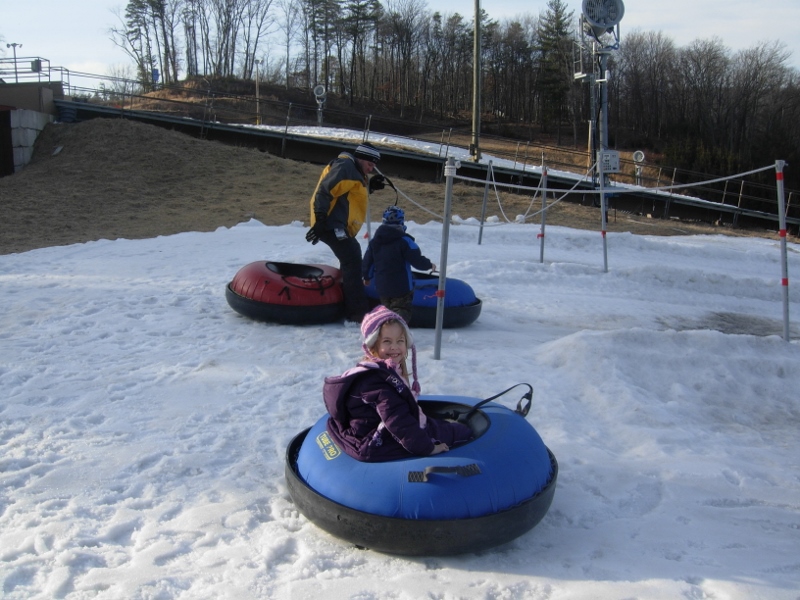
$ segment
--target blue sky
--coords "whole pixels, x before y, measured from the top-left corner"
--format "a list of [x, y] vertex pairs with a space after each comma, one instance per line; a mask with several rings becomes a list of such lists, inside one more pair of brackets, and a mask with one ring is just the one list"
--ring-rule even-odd
[[[23, 45], [17, 49], [17, 56], [36, 56], [49, 59], [52, 66], [62, 66], [74, 71], [106, 74], [110, 66], [129, 64], [129, 58], [109, 40], [108, 29], [120, 24], [115, 12], [122, 13], [126, 4], [125, 0], [87, 0], [69, 3], [62, 0], [36, 0], [30, 3], [8, 0], [0, 0], [0, 38], [0, 52], [10, 57], [12, 53], [5, 43], [14, 42]], [[649, 0], [627, 0], [621, 25], [622, 43], [627, 33], [636, 28], [663, 32], [681, 47], [698, 38], [707, 39], [717, 35], [726, 46], [734, 50], [750, 47], [761, 41], [782, 40], [792, 52], [791, 65], [800, 68], [800, 36], [796, 35], [800, 21], [800, 3], [796, 0], [765, 0], [755, 3], [738, 0], [671, 0], [668, 12], [664, 9], [666, 3]], [[510, 18], [527, 13], [537, 14], [545, 9], [546, 1], [505, 0], [500, 2], [484, 2], [480, 5], [496, 20]], [[468, 17], [474, 12], [474, 2], [459, 0], [427, 0], [428, 9], [446, 13], [459, 12]], [[567, 0], [567, 5], [578, 15], [583, 4], [578, 0]]]

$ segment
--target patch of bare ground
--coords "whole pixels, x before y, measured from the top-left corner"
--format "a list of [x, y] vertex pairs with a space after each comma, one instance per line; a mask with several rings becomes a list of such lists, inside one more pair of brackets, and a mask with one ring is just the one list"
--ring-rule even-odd
[[[49, 124], [37, 139], [32, 162], [18, 173], [0, 179], [0, 205], [4, 211], [0, 224], [0, 253], [5, 254], [101, 239], [139, 239], [190, 231], [212, 231], [221, 226], [228, 227], [253, 218], [267, 225], [281, 225], [296, 221], [308, 222], [309, 202], [322, 165], [283, 159], [254, 149], [201, 140], [171, 130], [123, 119], [95, 119], [77, 124]], [[636, 215], [610, 212], [607, 231], [657, 235], [713, 234], [748, 235], [778, 238], [773, 232], [736, 230], [703, 224], [654, 219]], [[594, 230], [600, 229], [599, 209], [560, 201], [548, 212], [547, 224]], [[404, 194], [437, 215], [443, 212], [445, 184], [395, 178], [387, 174]], [[458, 182], [455, 186], [452, 213], [463, 218], [480, 217], [484, 189]], [[504, 192], [499, 195], [504, 214], [512, 219], [530, 209], [531, 196]], [[402, 197], [398, 200], [410, 219], [423, 224], [434, 217]], [[381, 208], [396, 201], [394, 192], [388, 188], [373, 195], [373, 204]], [[493, 197], [487, 215], [500, 215], [497, 199]]]

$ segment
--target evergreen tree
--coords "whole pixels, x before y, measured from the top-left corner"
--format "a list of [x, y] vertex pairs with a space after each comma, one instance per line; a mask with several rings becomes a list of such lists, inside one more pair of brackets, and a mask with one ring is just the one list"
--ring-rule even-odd
[[540, 62], [539, 88], [541, 97], [540, 125], [543, 131], [548, 131], [550, 123], [554, 125], [560, 140], [560, 128], [565, 116], [572, 112], [569, 104], [570, 88], [573, 81], [572, 50], [575, 39], [574, 30], [572, 26], [574, 11], [568, 11], [567, 5], [561, 0], [549, 0], [545, 11], [540, 17], [538, 30]]

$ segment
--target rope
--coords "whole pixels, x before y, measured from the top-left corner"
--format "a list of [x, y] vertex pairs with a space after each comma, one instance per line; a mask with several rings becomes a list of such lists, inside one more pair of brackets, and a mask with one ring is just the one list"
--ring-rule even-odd
[[[576, 180], [574, 185], [566, 191], [562, 188], [541, 188], [542, 178], [536, 187], [525, 186], [518, 184], [508, 184], [495, 181], [493, 165], [489, 165], [490, 177], [498, 207], [505, 222], [511, 224], [515, 222], [510, 220], [505, 213], [499, 193], [499, 188], [514, 188], [520, 190], [529, 190], [533, 192], [530, 205], [522, 216], [524, 221], [530, 218], [534, 218], [566, 199], [582, 183], [588, 180], [589, 176], [596, 168], [596, 163], [588, 168], [582, 177]], [[674, 189], [698, 187], [729, 180], [738, 179], [775, 168], [773, 164], [763, 167], [725, 177], [722, 177], [690, 184], [681, 184], [644, 188], [649, 192], [669, 191]], [[429, 209], [413, 199], [398, 187], [392, 185], [395, 192], [410, 203], [440, 222], [444, 220], [444, 216]], [[529, 213], [535, 202], [537, 193], [558, 193], [562, 194], [545, 207], [533, 213]], [[603, 193], [639, 193], [640, 189], [615, 187], [603, 189]], [[487, 181], [455, 174], [454, 179], [461, 181], [485, 185]], [[600, 194], [601, 190], [581, 190], [581, 194]], [[506, 223], [483, 223], [484, 227], [502, 226]], [[480, 224], [461, 222], [461, 226], [480, 226]]]

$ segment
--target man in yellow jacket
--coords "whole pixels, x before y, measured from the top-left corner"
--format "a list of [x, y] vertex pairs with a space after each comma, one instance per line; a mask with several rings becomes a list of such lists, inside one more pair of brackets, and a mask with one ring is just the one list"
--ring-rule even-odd
[[369, 192], [385, 188], [384, 178], [381, 174], [368, 179], [380, 157], [379, 151], [370, 143], [363, 143], [352, 152], [343, 152], [323, 169], [310, 203], [311, 215], [311, 226], [305, 238], [314, 245], [320, 241], [329, 246], [339, 261], [342, 273], [346, 320], [360, 322], [369, 309], [367, 297], [361, 279], [362, 254], [360, 245], [356, 237], [366, 218]]

